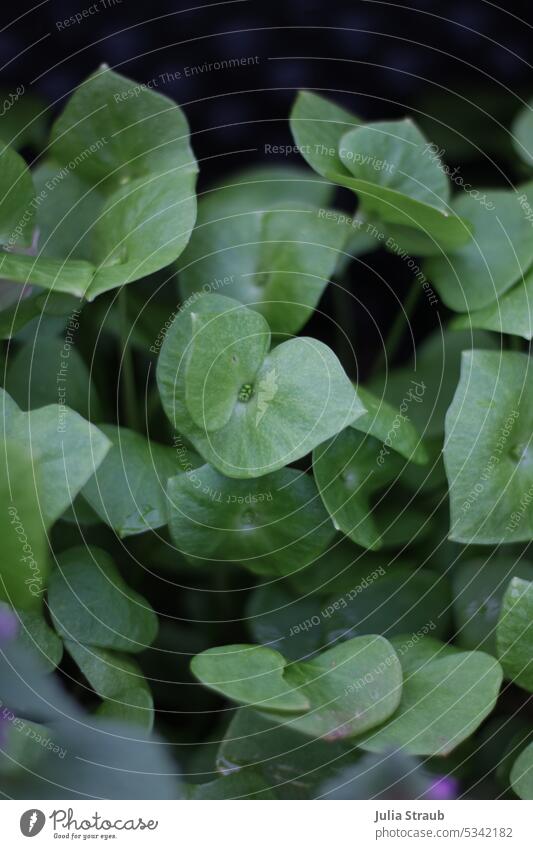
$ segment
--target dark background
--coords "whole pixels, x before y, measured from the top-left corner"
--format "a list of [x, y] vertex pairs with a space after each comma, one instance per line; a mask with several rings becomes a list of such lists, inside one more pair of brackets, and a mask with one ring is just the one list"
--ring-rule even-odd
[[[200, 191], [220, 177], [249, 164], [277, 159], [265, 153], [265, 144], [291, 144], [287, 118], [296, 89], [304, 87], [325, 92], [365, 118], [374, 120], [414, 114], [430, 138], [445, 150], [444, 159], [452, 167], [460, 165], [463, 178], [481, 186], [501, 185], [520, 178], [507, 127], [522, 103], [533, 95], [532, 51], [527, 51], [533, 40], [531, 2], [507, 2], [504, 9], [484, 0], [418, 0], [396, 3], [373, 0], [286, 0], [282, 2], [244, 0], [216, 3], [122, 0], [46, 0], [25, 5], [3, 4], [0, 26], [0, 85], [8, 92], [22, 84], [51, 103], [50, 119], [76, 85], [103, 62], [140, 83], [157, 79], [156, 89], [182, 104], [191, 123], [193, 145], [201, 166]], [[404, 263], [380, 252], [350, 272], [364, 307], [354, 319], [359, 333], [372, 333], [373, 339], [358, 352], [360, 373], [364, 375], [381, 342], [365, 316], [368, 309], [385, 335], [398, 307], [397, 298], [379, 283], [380, 275], [395, 280], [395, 293], [401, 298], [411, 279]], [[186, 68], [251, 56], [252, 64], [230, 69], [208, 69], [187, 75]], [[417, 332], [423, 335], [446, 318], [446, 311], [425, 310], [419, 317]], [[96, 6], [97, 10], [78, 23], [63, 24], [69, 16]], [[353, 198], [340, 191], [336, 204], [353, 209]], [[299, 162], [297, 154], [280, 161]]]

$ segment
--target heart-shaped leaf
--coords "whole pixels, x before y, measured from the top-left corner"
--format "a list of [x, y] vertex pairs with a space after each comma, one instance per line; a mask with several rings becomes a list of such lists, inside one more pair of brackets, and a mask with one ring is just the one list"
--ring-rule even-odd
[[0, 398], [5, 436], [23, 447], [31, 458], [39, 472], [38, 479], [33, 485], [36, 490], [39, 503], [39, 513], [43, 515], [46, 524], [51, 524], [62, 515], [105, 457], [111, 444], [101, 431], [63, 404], [50, 405], [27, 413], [22, 412], [4, 390], [0, 390]]
[[533, 396], [533, 373], [528, 356], [517, 352], [472, 351], [463, 353], [459, 385], [446, 417], [446, 435], [444, 457], [450, 492], [450, 540], [483, 544], [529, 540], [533, 530], [533, 515], [527, 506], [533, 495], [533, 447], [531, 443], [531, 407]]
[[[389, 122], [385, 127], [394, 127], [395, 132], [379, 132], [380, 125], [359, 126], [359, 120], [345, 110], [310, 92], [298, 93], [290, 118], [292, 134], [300, 151], [310, 166], [327, 179], [351, 189], [359, 195], [362, 205], [374, 212], [378, 212], [383, 221], [421, 231], [433, 242], [434, 250], [453, 249], [468, 242], [470, 238], [470, 226], [448, 207], [445, 188], [446, 178], [438, 172], [439, 165], [429, 153], [431, 147], [411, 122]], [[426, 192], [421, 186], [430, 173], [430, 188]], [[426, 159], [421, 152], [423, 142], [428, 151]], [[393, 171], [384, 176], [384, 169], [393, 166]], [[433, 203], [426, 202], [429, 194], [433, 199]], [[403, 173], [402, 164], [410, 170]], [[410, 187], [410, 195], [405, 192], [406, 186]], [[413, 149], [419, 152], [413, 156]]]
[[495, 190], [486, 192], [491, 208], [468, 194], [461, 194], [452, 204], [454, 211], [471, 222], [473, 229], [472, 241], [450, 254], [432, 257], [426, 263], [425, 270], [428, 277], [434, 284], [445, 304], [457, 312], [466, 312], [480, 309], [488, 306], [511, 288], [514, 283], [522, 279], [533, 262], [533, 244], [531, 224], [527, 216], [528, 196], [533, 203], [532, 183], [515, 190]]
[[533, 580], [524, 580], [519, 577], [513, 577], [508, 586], [503, 597], [501, 612], [497, 627], [496, 636], [498, 655], [506, 676], [529, 692], [533, 692]]
[[[237, 302], [219, 295], [205, 295], [196, 299], [179, 312], [165, 336], [158, 362], [157, 379], [163, 405], [171, 422], [194, 446], [203, 457], [225, 475], [236, 478], [255, 478], [280, 468], [298, 459], [354, 421], [365, 411], [334, 353], [322, 343], [310, 338], [297, 338], [278, 345], [265, 357], [258, 369], [255, 352], [249, 368], [241, 362], [240, 347], [244, 340], [247, 351], [249, 334], [239, 330], [241, 322], [224, 314], [231, 313], [244, 324], [249, 310]], [[254, 372], [254, 383], [244, 382], [238, 390], [234, 378], [228, 375], [222, 382], [227, 398], [216, 395], [217, 415], [227, 422], [216, 431], [198, 427], [188, 406], [188, 398], [204, 398], [204, 381], [221, 354], [236, 375]], [[261, 343], [266, 337], [266, 330], [260, 330], [255, 312], [251, 320], [258, 330]], [[219, 422], [211, 408], [205, 415], [207, 424]], [[200, 324], [198, 317], [209, 313], [209, 320]], [[220, 340], [216, 326], [225, 328]], [[221, 316], [215, 321], [213, 317], [216, 312]], [[194, 332], [193, 317], [198, 330]], [[229, 345], [232, 353], [225, 355]]]
[[65, 647], [96, 694], [104, 700], [97, 710], [98, 715], [133, 723], [151, 731], [153, 726], [153, 702], [149, 687], [137, 663], [129, 657], [124, 657], [111, 651], [89, 647], [66, 639]]
[[192, 659], [191, 668], [197, 678], [211, 688], [239, 702], [252, 705], [282, 723], [292, 713], [286, 725], [311, 737], [321, 737], [331, 741], [352, 737], [382, 722], [393, 713], [399, 703], [402, 685], [401, 667], [396, 654], [388, 641], [379, 636], [364, 636], [345, 642], [321, 654], [309, 662], [287, 664], [282, 655], [272, 649], [248, 645], [226, 646], [208, 650]]
[[178, 458], [173, 448], [149, 441], [143, 436], [128, 429], [111, 425], [102, 425], [100, 429], [110, 441], [111, 449], [98, 469], [83, 489], [83, 496], [99, 517], [118, 533], [122, 538], [161, 527], [167, 523], [166, 489], [168, 480], [180, 469]]
[[[494, 707], [502, 680], [502, 669], [496, 660], [481, 652], [448, 652], [444, 644], [427, 654], [423, 644], [435, 642], [424, 638], [399, 655], [404, 671], [404, 680], [401, 703], [395, 715], [380, 728], [360, 739], [358, 743], [362, 748], [376, 752], [398, 750], [415, 755], [443, 756], [448, 754], [472, 734]], [[395, 638], [393, 644], [397, 646], [403, 638]]]
[[[190, 147], [187, 121], [179, 107], [165, 96], [141, 86], [131, 97], [133, 83], [104, 66], [92, 75], [76, 90], [53, 127], [49, 149], [52, 158], [38, 175], [39, 182], [46, 181], [38, 196], [39, 217], [45, 220], [44, 245], [35, 258], [3, 253], [0, 273], [12, 280], [26, 282], [92, 299], [104, 292], [148, 275], [173, 262], [181, 253], [189, 240], [196, 216], [195, 180], [198, 168]], [[33, 185], [28, 171], [13, 176], [10, 171], [6, 178]], [[11, 220], [13, 215], [7, 206], [5, 214]], [[9, 157], [18, 155], [9, 150]]]
[[516, 561], [513, 557], [496, 556], [489, 559], [478, 558], [465, 560], [459, 564], [452, 576], [452, 582], [454, 598], [453, 605], [454, 620], [458, 631], [456, 643], [467, 649], [481, 650], [496, 656], [496, 627], [500, 613], [503, 597], [510, 579], [514, 576], [533, 581], [533, 564], [523, 560]]
[[292, 469], [285, 468], [255, 480], [239, 480], [226, 478], [209, 466], [205, 466], [171, 478], [168, 485], [168, 496], [170, 508], [169, 529], [175, 544], [187, 557], [197, 560], [235, 561], [260, 574], [273, 575], [286, 575], [305, 567], [329, 545], [334, 534], [334, 529], [322, 505], [316, 488], [310, 476]]
[[237, 210], [226, 207], [224, 190], [220, 199], [216, 193], [201, 203], [198, 223], [186, 252], [181, 259], [183, 270], [180, 276], [180, 286], [185, 299], [205, 291], [205, 287], [215, 288], [259, 311], [267, 320], [273, 333], [285, 335], [298, 332], [311, 316], [332, 276], [350, 234], [349, 228], [339, 223], [340, 215], [330, 210], [304, 206], [295, 201], [277, 201], [276, 207], [247, 211], [246, 207]]
[[533, 800], [533, 741], [523, 750], [516, 760], [511, 770], [510, 779], [513, 789], [520, 798], [526, 800]]
[[157, 616], [143, 597], [129, 589], [121, 577], [109, 555], [101, 549], [79, 547], [63, 552], [57, 559], [58, 569], [51, 575], [48, 598], [49, 607], [56, 630], [64, 639], [95, 647], [114, 649], [118, 651], [139, 652], [151, 644], [155, 638], [157, 630]]

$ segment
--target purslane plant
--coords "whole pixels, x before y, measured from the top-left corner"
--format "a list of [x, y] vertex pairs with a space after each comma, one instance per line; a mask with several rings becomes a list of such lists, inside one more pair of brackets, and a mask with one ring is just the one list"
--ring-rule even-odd
[[[366, 123], [328, 98], [300, 91], [289, 118], [295, 145], [310, 168], [275, 165], [248, 169], [204, 190], [196, 207], [196, 163], [184, 114], [174, 102], [103, 67], [75, 90], [56, 122], [36, 167], [30, 169], [10, 137], [0, 142], [0, 329], [4, 343], [2, 493], [0, 598], [0, 790], [9, 797], [210, 798], [363, 798], [393, 792], [432, 799], [445, 776], [457, 794], [533, 798], [533, 739], [527, 695], [533, 691], [533, 568], [526, 551], [533, 534], [533, 388], [526, 340], [531, 340], [533, 281], [532, 181], [533, 129], [530, 111], [519, 115], [514, 129], [521, 185], [453, 195], [445, 165], [412, 119]], [[368, 339], [351, 337], [352, 363], [328, 309], [357, 311], [355, 259], [378, 248], [407, 263], [415, 278], [406, 311], [423, 292], [438, 309], [439, 329], [422, 341], [413, 360], [395, 358], [396, 328], [387, 342], [382, 370], [359, 374], [356, 354]], [[21, 126], [18, 135], [37, 145], [37, 136]]]

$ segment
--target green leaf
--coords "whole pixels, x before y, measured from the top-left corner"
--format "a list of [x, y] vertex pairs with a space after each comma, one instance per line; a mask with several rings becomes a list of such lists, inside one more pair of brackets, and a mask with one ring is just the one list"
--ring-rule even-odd
[[353, 114], [325, 98], [308, 91], [299, 91], [290, 114], [290, 126], [293, 137], [302, 155], [313, 170], [336, 183], [336, 180], [329, 175], [347, 173], [339, 152], [341, 140], [344, 134], [360, 124], [360, 120]]
[[35, 486], [40, 487], [39, 470], [34, 468], [30, 457], [24, 447], [11, 440], [4, 442], [0, 464], [0, 500], [2, 504], [0, 524], [0, 533], [2, 541], [2, 556], [0, 564], [0, 600], [5, 600], [20, 610], [34, 610], [40, 608], [49, 568], [47, 539]]
[[285, 335], [297, 333], [311, 316], [335, 270], [350, 233], [349, 228], [339, 222], [339, 212], [306, 206], [292, 200], [276, 201], [276, 208], [263, 207], [256, 210], [227, 208], [224, 190], [221, 197], [216, 193], [200, 203], [199, 219], [189, 246], [181, 261], [180, 287], [185, 300], [204, 291], [217, 290], [257, 310], [265, 317], [274, 333]]
[[[357, 391], [359, 397], [367, 412], [358, 418], [351, 426], [356, 430], [371, 435], [383, 443], [387, 449], [391, 448], [409, 461], [419, 464], [427, 464], [429, 457], [427, 451], [416, 429], [402, 410], [398, 410], [382, 398], [377, 396], [362, 386], [358, 386]], [[419, 403], [415, 400], [424, 396], [425, 384], [414, 382], [411, 387], [411, 393], [409, 400]]]
[[144, 436], [125, 428], [112, 425], [101, 425], [100, 430], [110, 441], [111, 449], [102, 463], [83, 489], [82, 494], [97, 515], [122, 538], [161, 527], [167, 523], [167, 505], [166, 492], [167, 482], [179, 469], [178, 456], [173, 448], [149, 441]]
[[57, 559], [58, 569], [51, 575], [48, 598], [49, 607], [56, 630], [63, 638], [90, 646], [129, 652], [139, 652], [151, 644], [157, 634], [157, 618], [152, 608], [142, 596], [131, 590], [123, 580], [109, 555], [102, 549], [78, 547], [61, 553]]
[[[39, 169], [38, 182], [41, 187], [31, 211], [39, 210], [39, 219], [44, 221], [44, 244], [37, 258], [2, 254], [0, 272], [9, 279], [38, 285], [92, 300], [101, 293], [146, 276], [172, 263], [182, 252], [190, 238], [196, 215], [195, 187], [197, 164], [190, 147], [187, 121], [180, 108], [169, 99], [147, 88], [141, 88], [132, 96], [133, 83], [104, 66], [78, 87], [53, 127], [49, 149], [52, 160]], [[8, 169], [4, 179], [12, 184], [17, 176], [28, 185], [23, 205], [21, 201], [13, 210], [3, 201], [1, 214], [9, 222], [22, 220], [22, 213], [34, 195], [27, 197], [32, 178], [22, 162], [13, 151], [7, 149]], [[31, 227], [24, 225], [24, 238], [31, 242]]]
[[285, 468], [255, 480], [246, 481], [226, 478], [207, 465], [170, 479], [168, 487], [168, 496], [170, 508], [169, 528], [176, 547], [188, 557], [203, 560], [235, 561], [260, 574], [273, 575], [286, 575], [305, 567], [329, 545], [334, 534], [334, 529], [321, 503], [312, 478], [296, 470]]
[[193, 659], [190, 669], [204, 684], [236, 701], [254, 706], [280, 722], [287, 720], [288, 727], [312, 737], [319, 737], [332, 741], [353, 737], [382, 722], [393, 713], [399, 703], [402, 684], [400, 664], [390, 644], [380, 636], [364, 636], [345, 642], [323, 653], [309, 662], [287, 664], [282, 655], [272, 649], [248, 645], [225, 646], [207, 650]]
[[520, 577], [513, 577], [510, 582], [503, 597], [501, 612], [496, 631], [496, 636], [498, 655], [506, 676], [514, 682], [528, 691], [533, 693], [533, 580], [525, 580]]
[[51, 290], [55, 293], [67, 293], [79, 298], [86, 297], [94, 276], [94, 269], [92, 265], [80, 260], [66, 260], [50, 258], [45, 256], [33, 256], [9, 253], [0, 251], [0, 275], [10, 280], [42, 287]]
[[65, 336], [58, 338], [39, 335], [33, 340], [27, 342], [13, 355], [8, 358], [5, 387], [13, 399], [23, 410], [34, 409], [56, 402], [60, 396], [63, 402], [86, 419], [98, 420], [101, 416], [101, 407], [86, 364], [79, 352], [69, 340], [75, 332], [78, 322], [75, 317], [69, 323]]
[[191, 662], [191, 671], [205, 685], [227, 697], [243, 704], [252, 704], [267, 712], [274, 711], [284, 714], [302, 713], [310, 709], [310, 703], [306, 694], [299, 691], [285, 675], [286, 661], [280, 653], [266, 647], [243, 644], [212, 648], [196, 656]]
[[[409, 122], [389, 122], [382, 125], [388, 133], [394, 127], [394, 140], [386, 135], [377, 136], [381, 124], [360, 126], [359, 119], [321, 97], [305, 91], [298, 94], [290, 116], [291, 131], [301, 153], [312, 168], [327, 179], [352, 190], [358, 194], [364, 207], [378, 213], [384, 221], [420, 230], [434, 242], [434, 250], [455, 248], [469, 241], [470, 231], [468, 223], [455, 215], [447, 205], [446, 179], [429, 153], [429, 146], [420, 132]], [[429, 176], [432, 190], [437, 190], [444, 198], [424, 191], [420, 184]], [[394, 171], [402, 165], [408, 169], [406, 177]], [[423, 160], [422, 143], [428, 148], [427, 162]], [[393, 165], [393, 171], [384, 175], [384, 167]], [[433, 198], [432, 203], [427, 203], [428, 193]], [[407, 185], [411, 193], [404, 192]], [[418, 152], [413, 155], [413, 145]]]
[[[419, 201], [445, 213], [448, 208], [450, 192], [448, 180], [439, 158], [431, 153], [432, 147], [411, 119], [385, 121], [367, 124], [352, 130], [342, 136], [339, 147], [340, 158], [344, 166], [359, 180], [376, 185], [376, 196], [363, 197], [363, 205], [379, 215], [385, 220], [395, 220], [398, 211], [390, 209], [390, 204], [379, 197], [378, 187], [392, 189], [402, 195]], [[410, 224], [408, 220], [400, 223]]]
[[245, 799], [264, 800], [275, 800], [281, 798], [276, 787], [270, 785], [268, 778], [258, 769], [252, 767], [235, 774], [229, 774], [204, 784], [189, 785], [187, 789], [187, 798], [195, 800], [241, 800]]
[[212, 221], [211, 212], [216, 215], [222, 204], [227, 214], [231, 212], [256, 211], [285, 204], [289, 201], [297, 201], [317, 207], [325, 207], [330, 201], [335, 188], [312, 171], [298, 166], [274, 164], [268, 165], [252, 166], [223, 178], [211, 189], [205, 193], [205, 201], [216, 194], [216, 202], [211, 205], [203, 201], [199, 206], [199, 214], [198, 223]]
[[480, 331], [475, 332], [443, 330], [435, 332], [425, 339], [413, 355], [414, 364], [399, 368], [377, 376], [372, 385], [373, 392], [380, 397], [384, 397], [392, 406], [411, 422], [424, 439], [443, 436], [445, 415], [455, 393], [460, 374], [462, 351], [477, 348], [491, 349], [500, 347], [498, 341], [490, 334]]
[[473, 236], [470, 242], [449, 255], [435, 256], [428, 260], [425, 267], [426, 273], [437, 289], [445, 305], [458, 312], [477, 310], [488, 306], [511, 288], [514, 283], [522, 279], [533, 261], [533, 243], [531, 225], [524, 205], [533, 185], [529, 184], [516, 190], [497, 190], [487, 191], [487, 206], [464, 192], [451, 204], [457, 214], [466, 218], [472, 223]]
[[24, 86], [20, 84], [14, 92], [3, 88], [0, 93], [1, 112], [0, 117], [0, 137], [16, 150], [31, 146], [39, 150], [45, 145], [47, 132], [47, 117], [48, 107], [45, 101], [38, 97], [25, 91]]
[[518, 282], [498, 299], [484, 308], [457, 317], [453, 322], [453, 326], [459, 328], [480, 328], [522, 337], [529, 341], [533, 338], [533, 270], [529, 270], [523, 279]]
[[186, 404], [195, 425], [208, 431], [215, 431], [227, 424], [233, 413], [236, 398], [240, 400], [242, 387], [248, 385], [252, 386], [265, 357], [270, 349], [271, 336], [268, 324], [262, 316], [244, 308], [239, 310], [216, 313], [191, 313], [192, 337], [186, 372]]
[[111, 651], [87, 646], [66, 639], [65, 647], [96, 694], [104, 700], [97, 710], [97, 715], [133, 723], [151, 731], [153, 726], [153, 701], [149, 687], [137, 663], [129, 657], [124, 657]]
[[513, 145], [515, 150], [518, 155], [529, 167], [533, 167], [533, 118], [532, 103], [531, 101], [519, 111], [514, 120], [511, 129], [511, 136]]
[[57, 667], [61, 661], [63, 653], [63, 643], [41, 614], [33, 611], [17, 611], [19, 622], [19, 638], [20, 644], [29, 653], [33, 654], [36, 658], [47, 670], [51, 671]]
[[467, 559], [459, 563], [452, 576], [452, 583], [454, 596], [453, 609], [455, 623], [458, 631], [456, 643], [464, 648], [483, 651], [496, 656], [496, 626], [500, 613], [502, 601], [509, 580], [514, 576], [533, 581], [533, 564], [523, 560], [517, 560], [510, 556], [494, 556], [489, 559]]
[[460, 382], [446, 417], [446, 435], [444, 457], [450, 492], [450, 540], [483, 544], [529, 540], [533, 531], [533, 514], [526, 508], [533, 495], [533, 448], [531, 444], [531, 405], [533, 397], [533, 377], [528, 356], [517, 352], [472, 351], [463, 353]]
[[[172, 100], [146, 87], [140, 86], [102, 65], [77, 88], [60, 116], [54, 124], [51, 135], [52, 154], [62, 165], [80, 157], [76, 164], [77, 174], [93, 183], [109, 179], [117, 185], [147, 174], [162, 173], [170, 167], [194, 173], [198, 170], [190, 147], [188, 124], [183, 112]], [[99, 138], [104, 142], [94, 150], [90, 146]]]
[[34, 191], [31, 175], [22, 157], [0, 140], [0, 244], [9, 248], [23, 248], [32, 244], [35, 209], [33, 205]]
[[[93, 224], [97, 220], [104, 201], [101, 186], [92, 184], [88, 179], [82, 177], [77, 168], [66, 168], [53, 159], [47, 159], [35, 168], [32, 172], [36, 195], [45, 199], [37, 208], [37, 223], [39, 230], [39, 257], [57, 258], [65, 257], [71, 260], [83, 260], [91, 264], [93, 257], [92, 250]], [[91, 277], [95, 272], [91, 268]]]
[[382, 547], [384, 530], [379, 524], [370, 500], [373, 495], [384, 488], [398, 477], [404, 464], [396, 455], [386, 456], [384, 446], [378, 440], [357, 432], [352, 428], [348, 428], [340, 434], [315, 449], [313, 453], [313, 472], [323, 502], [336, 528], [356, 543], [366, 548], [375, 549]]
[[424, 646], [428, 639], [423, 639], [399, 657], [405, 674], [401, 703], [395, 715], [380, 728], [357, 741], [363, 749], [375, 752], [386, 752], [394, 749], [414, 755], [445, 756], [471, 735], [493, 709], [497, 699], [502, 678], [501, 667], [495, 659], [481, 652], [459, 652], [447, 653], [444, 646], [427, 656]]
[[525, 800], [529, 800], [533, 799], [533, 743], [530, 743], [521, 753], [515, 762], [511, 770], [510, 778], [513, 789], [520, 798]]
[[290, 799], [303, 799], [312, 798], [321, 782], [334, 777], [342, 767], [354, 762], [358, 756], [346, 743], [307, 739], [289, 727], [281, 726], [249, 708], [241, 708], [236, 712], [229, 725], [218, 751], [216, 761], [218, 771], [225, 776], [240, 775], [246, 782], [252, 769], [258, 769], [279, 798]]
[[40, 510], [47, 525], [51, 524], [62, 515], [105, 457], [111, 444], [100, 430], [63, 404], [53, 404], [27, 413], [22, 412], [6, 392], [0, 389], [0, 398], [5, 436], [22, 447], [32, 459], [38, 471], [37, 492]]
[[[249, 311], [236, 301], [217, 295], [204, 295], [180, 310], [167, 333], [158, 359], [157, 380], [164, 409], [173, 426], [189, 440], [205, 460], [229, 477], [240, 478], [258, 477], [295, 461], [354, 421], [364, 410], [338, 360], [328, 347], [314, 339], [301, 337], [278, 345], [265, 358], [257, 371], [253, 383], [244, 383], [236, 393], [233, 378], [223, 381], [229, 396], [224, 402], [217, 396], [217, 404], [226, 418], [229, 407], [233, 405], [231, 417], [223, 427], [209, 433], [195, 424], [186, 402], [186, 396], [203, 394], [203, 383], [210, 367], [229, 345], [228, 328], [234, 324], [223, 313], [232, 312], [243, 319]], [[201, 353], [205, 345], [211, 356], [201, 354], [202, 369], [188, 369], [192, 341]], [[236, 327], [234, 336], [236, 364], [239, 375], [243, 367], [239, 360], [245, 335]], [[198, 328], [198, 316], [207, 314], [211, 317], [196, 333], [193, 327], [193, 315]], [[226, 331], [218, 337], [216, 326], [219, 320]], [[216, 324], [210, 320], [215, 312], [221, 315]], [[251, 371], [256, 367], [256, 362], [251, 362]]]

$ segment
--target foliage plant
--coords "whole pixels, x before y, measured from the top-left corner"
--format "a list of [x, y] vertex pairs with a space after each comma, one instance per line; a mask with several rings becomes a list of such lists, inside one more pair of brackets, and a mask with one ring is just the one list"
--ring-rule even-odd
[[[512, 127], [518, 185], [477, 190], [451, 181], [442, 155], [411, 118], [366, 123], [333, 100], [307, 91], [296, 95], [289, 123], [301, 164], [250, 167], [196, 193], [197, 167], [185, 114], [173, 101], [102, 67], [78, 87], [56, 119], [31, 168], [22, 154], [45, 134], [29, 132], [31, 103], [0, 129], [0, 243], [0, 325], [3, 341], [0, 608], [0, 789], [5, 797], [259, 799], [507, 797], [533, 799], [533, 564], [527, 548], [533, 537], [533, 377], [528, 349], [533, 332], [533, 121], [528, 107]], [[368, 351], [370, 334], [352, 329], [360, 308], [356, 283], [366, 255], [377, 250], [411, 272], [412, 285], [382, 348]]]

